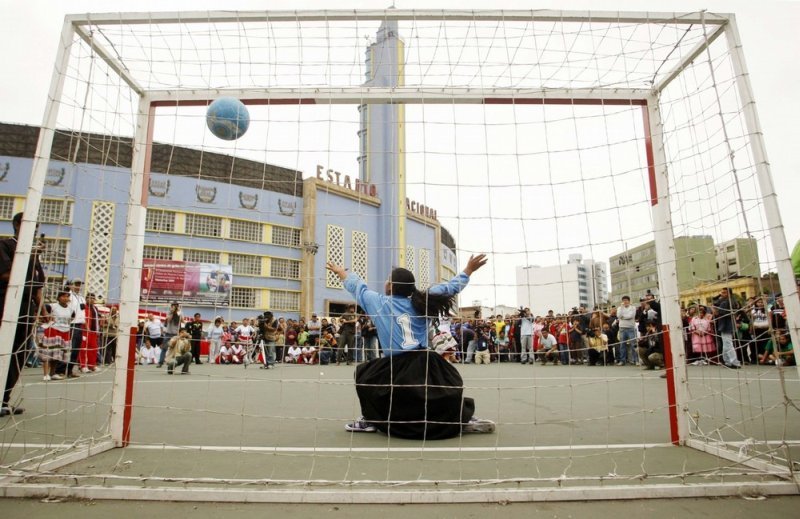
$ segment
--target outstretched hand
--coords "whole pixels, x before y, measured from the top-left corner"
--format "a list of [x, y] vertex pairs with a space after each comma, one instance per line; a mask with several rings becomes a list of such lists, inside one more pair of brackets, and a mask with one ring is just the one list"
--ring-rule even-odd
[[479, 269], [487, 263], [488, 259], [485, 254], [480, 254], [476, 256], [471, 255], [466, 267], [464, 268], [463, 272], [469, 276], [475, 271]]
[[342, 280], [346, 279], [347, 274], [346, 270], [341, 266], [335, 264], [331, 262], [327, 262], [326, 265], [327, 270], [329, 270], [334, 273]]

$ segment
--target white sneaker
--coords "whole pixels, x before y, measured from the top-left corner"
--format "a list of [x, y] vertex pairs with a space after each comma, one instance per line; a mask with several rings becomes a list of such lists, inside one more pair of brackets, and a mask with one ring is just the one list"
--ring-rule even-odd
[[90, 368], [90, 371], [93, 372], [97, 372], [99, 371], [98, 367], [95, 366], [95, 367]]
[[462, 433], [491, 433], [495, 432], [496, 426], [495, 422], [485, 419], [481, 419], [473, 417], [468, 423], [462, 425]]
[[50, 380], [62, 380], [63, 378], [63, 376], [59, 374], [52, 374], [54, 375], [50, 376]]
[[354, 422], [349, 423], [345, 424], [345, 430], [351, 432], [362, 432], [373, 433], [377, 431], [377, 428], [369, 422], [364, 421], [363, 416]]
[[85, 374], [88, 373], [89, 373], [89, 369], [85, 367], [83, 368], [81, 368], [81, 372]]
[[44, 375], [42, 380], [46, 382], [51, 380], [51, 376], [49, 375]]

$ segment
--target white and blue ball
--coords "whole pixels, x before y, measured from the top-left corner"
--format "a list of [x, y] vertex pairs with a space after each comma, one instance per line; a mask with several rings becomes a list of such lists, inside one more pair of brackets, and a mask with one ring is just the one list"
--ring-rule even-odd
[[208, 129], [218, 138], [229, 141], [237, 139], [244, 135], [248, 128], [250, 123], [250, 118], [249, 113], [245, 105], [237, 99], [228, 97], [222, 97], [212, 102], [208, 107], [206, 116]]

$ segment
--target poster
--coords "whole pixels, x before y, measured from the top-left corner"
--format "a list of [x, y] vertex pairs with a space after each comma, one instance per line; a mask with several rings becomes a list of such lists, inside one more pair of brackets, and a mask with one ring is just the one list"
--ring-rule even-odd
[[229, 305], [233, 278], [231, 265], [225, 265], [168, 260], [144, 259], [143, 264], [141, 283], [140, 300], [146, 303], [153, 303], [178, 301], [182, 304], [189, 304], [215, 306], [225, 306]]

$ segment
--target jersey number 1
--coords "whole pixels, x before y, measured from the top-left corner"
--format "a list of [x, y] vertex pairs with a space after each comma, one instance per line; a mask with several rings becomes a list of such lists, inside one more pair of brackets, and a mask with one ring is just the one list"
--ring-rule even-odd
[[410, 346], [415, 346], [418, 344], [413, 335], [411, 328], [411, 320], [409, 314], [402, 314], [396, 318], [396, 321], [402, 330], [403, 336], [403, 347]]

